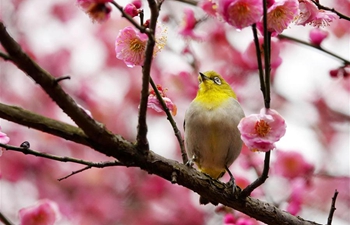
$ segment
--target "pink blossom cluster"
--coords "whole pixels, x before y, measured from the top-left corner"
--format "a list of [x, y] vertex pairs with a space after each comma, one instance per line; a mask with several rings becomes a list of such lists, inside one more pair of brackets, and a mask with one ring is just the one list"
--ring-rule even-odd
[[[174, 117], [177, 113], [177, 108], [175, 104], [173, 103], [171, 99], [167, 97], [165, 93], [167, 89], [163, 89], [161, 85], [157, 85], [157, 88], [166, 106], [172, 113], [172, 114]], [[157, 112], [162, 112], [164, 111], [162, 106], [157, 97], [154, 90], [152, 89], [151, 89], [149, 94], [148, 101], [148, 107], [156, 111]]]
[[323, 27], [328, 26], [331, 22], [339, 17], [333, 12], [320, 9], [310, 0], [299, 0], [299, 6], [300, 12], [297, 18], [295, 23], [298, 25], [304, 25], [308, 24], [312, 25], [316, 27]]
[[285, 121], [278, 112], [272, 109], [268, 109], [262, 108], [259, 114], [252, 114], [243, 118], [238, 125], [238, 129], [239, 129], [241, 133], [241, 137], [243, 141], [248, 148], [253, 151], [261, 151], [266, 152], [275, 148], [275, 143], [285, 134], [286, 130], [286, 126]]
[[[294, 22], [298, 25], [310, 24], [316, 27], [328, 26], [334, 19], [338, 18], [335, 13], [323, 10], [319, 10], [315, 4], [310, 0], [272, 0], [267, 2], [268, 9], [267, 14], [267, 29], [273, 34], [280, 34]], [[229, 24], [238, 29], [242, 29], [253, 24], [257, 24], [261, 31], [263, 26], [262, 24], [263, 6], [262, 0], [219, 0], [217, 6], [211, 1], [207, 0], [202, 2], [200, 6], [210, 15], [216, 15], [216, 12]]]

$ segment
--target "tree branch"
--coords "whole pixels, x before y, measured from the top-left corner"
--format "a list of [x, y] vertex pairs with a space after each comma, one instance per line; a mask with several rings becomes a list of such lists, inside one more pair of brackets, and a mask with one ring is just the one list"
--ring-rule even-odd
[[4, 225], [15, 225], [9, 220], [0, 212], [0, 221], [4, 223]]
[[39, 130], [71, 141], [92, 147], [92, 146], [89, 142], [88, 138], [84, 132], [80, 128], [49, 118], [34, 113], [19, 107], [15, 106], [11, 106], [0, 103], [0, 117], [9, 121], [25, 126]]
[[184, 142], [182, 138], [181, 133], [178, 128], [171, 114], [162, 97], [159, 92], [157, 87], [152, 78], [150, 78], [150, 82], [153, 89], [154, 90], [158, 100], [162, 106], [162, 107], [165, 112], [167, 116], [167, 118], [172, 126], [176, 137], [179, 143], [180, 148], [183, 162], [184, 164], [187, 163], [188, 159], [186, 151], [185, 152]]
[[[260, 82], [263, 93], [264, 100], [264, 104], [266, 109], [270, 108], [270, 71], [271, 41], [271, 32], [268, 31], [267, 26], [267, 0], [263, 0], [263, 14], [264, 36], [264, 58], [265, 74], [262, 70], [262, 66], [259, 66], [259, 74]], [[265, 153], [264, 166], [262, 174], [253, 182], [244, 189], [241, 194], [241, 198], [245, 198], [251, 194], [251, 192], [264, 183], [268, 177], [271, 150]], [[256, 35], [256, 28], [253, 24], [253, 32], [255, 41], [255, 45], [259, 44]], [[257, 55], [258, 59], [258, 64], [261, 57], [259, 60], [259, 55]], [[257, 53], [259, 51], [257, 47]], [[264, 74], [265, 76], [261, 75]]]
[[148, 0], [148, 4], [151, 12], [149, 28], [151, 33], [148, 35], [148, 39], [146, 48], [145, 53], [145, 59], [142, 68], [142, 84], [140, 104], [139, 111], [138, 122], [137, 143], [137, 148], [146, 152], [149, 148], [147, 137], [147, 129], [148, 131], [146, 120], [147, 110], [148, 94], [150, 79], [150, 73], [152, 62], [155, 43], [156, 42], [155, 38], [155, 34], [157, 21], [159, 14], [159, 9], [157, 4], [155, 0]]
[[335, 205], [337, 197], [339, 192], [336, 189], [332, 198], [332, 202], [328, 218], [327, 225], [331, 225], [332, 223], [333, 216], [336, 209]]
[[150, 34], [149, 30], [147, 29], [145, 29], [147, 28], [141, 25], [143, 24], [138, 24], [129, 14], [125, 13], [125, 12], [122, 6], [121, 6], [117, 3], [115, 1], [111, 1], [112, 6], [113, 5], [121, 12], [122, 16], [123, 17], [124, 17], [134, 26], [143, 33]]
[[307, 42], [301, 40], [296, 38], [280, 34], [280, 35], [277, 36], [278, 38], [283, 40], [283, 39], [292, 41], [307, 46], [317, 49], [323, 52], [336, 58], [340, 60], [345, 64], [350, 65], [350, 61], [343, 58], [342, 57], [335, 54], [325, 49], [320, 46], [317, 46]]
[[117, 166], [123, 165], [122, 163], [118, 161], [108, 162], [99, 162], [97, 163], [83, 160], [69, 157], [64, 157], [50, 154], [36, 151], [29, 148], [19, 147], [4, 144], [0, 143], [0, 147], [1, 147], [7, 150], [10, 150], [18, 152], [22, 152], [23, 154], [28, 155], [27, 154], [49, 159], [62, 162], [70, 162], [89, 166], [90, 167], [94, 167], [101, 168], [109, 166]]
[[319, 9], [330, 11], [338, 15], [340, 19], [344, 19], [350, 21], [350, 17], [347, 16], [339, 12], [333, 8], [331, 8], [321, 5], [318, 1], [312, 0], [312, 1], [318, 8]]

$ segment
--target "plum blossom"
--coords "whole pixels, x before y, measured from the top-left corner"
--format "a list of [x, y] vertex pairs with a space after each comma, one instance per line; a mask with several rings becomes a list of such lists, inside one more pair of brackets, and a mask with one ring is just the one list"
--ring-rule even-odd
[[257, 22], [261, 19], [263, 11], [262, 4], [262, 0], [218, 0], [218, 11], [220, 15], [222, 15], [223, 19], [228, 23], [238, 29], [241, 29], [251, 25]]
[[186, 38], [190, 38], [196, 40], [201, 40], [204, 38], [198, 35], [199, 34], [194, 33], [194, 30], [198, 22], [194, 15], [194, 11], [191, 9], [185, 9], [184, 11], [185, 15], [183, 20], [183, 24], [179, 32], [179, 34]]
[[277, 151], [277, 157], [273, 167], [275, 170], [277, 172], [275, 173], [287, 178], [292, 179], [302, 176], [307, 177], [311, 176], [314, 170], [314, 166], [306, 161], [303, 156], [303, 155], [298, 152], [294, 151]]
[[20, 221], [21, 221], [20, 225], [53, 225], [59, 219], [60, 215], [58, 205], [54, 202], [50, 200], [47, 199], [39, 201], [36, 205], [30, 207], [24, 208], [19, 211]]
[[[161, 85], [157, 85], [157, 88], [159, 92], [162, 97], [164, 102], [165, 102], [166, 106], [172, 114], [174, 117], [177, 113], [177, 109], [176, 105], [172, 102], [170, 98], [166, 97], [165, 91], [168, 89], [162, 89]], [[157, 97], [154, 90], [152, 89], [150, 92], [148, 99], [148, 107], [151, 108], [157, 112], [160, 112], [164, 111], [162, 106]]]
[[312, 30], [311, 30], [309, 34], [310, 41], [313, 45], [320, 46], [323, 40], [328, 37], [329, 33], [327, 31], [316, 28]]
[[217, 6], [216, 2], [215, 2], [212, 0], [203, 0], [198, 3], [198, 5], [201, 9], [202, 7], [202, 10], [206, 12], [207, 14], [215, 17], [217, 13]]
[[278, 34], [283, 32], [291, 23], [298, 14], [299, 12], [299, 5], [297, 0], [283, 0], [275, 2], [268, 10], [267, 15], [267, 26], [269, 31], [273, 33], [275, 32]]
[[95, 21], [100, 23], [105, 21], [110, 18], [110, 13], [112, 9], [110, 5], [108, 3], [112, 1], [110, 0], [77, 0], [77, 4], [87, 13], [94, 23]]
[[0, 143], [3, 144], [7, 144], [10, 140], [10, 139], [7, 135], [6, 133], [1, 132], [1, 125], [0, 127]]
[[[136, 30], [133, 27], [129, 26], [121, 30], [120, 30], [118, 35], [116, 39], [115, 48], [117, 58], [124, 61], [128, 67], [143, 66], [145, 55], [145, 51], [148, 38], [147, 35]], [[166, 29], [164, 29], [158, 24], [156, 31], [156, 44], [154, 48], [153, 57], [160, 51], [162, 50], [166, 43], [167, 38], [166, 35]]]
[[286, 128], [285, 120], [282, 117], [278, 112], [272, 109], [268, 109], [262, 108], [259, 114], [253, 114], [246, 117], [242, 119], [238, 125], [238, 129], [240, 130], [241, 134], [241, 138], [247, 147], [252, 151], [261, 151], [266, 152], [275, 148], [275, 143], [285, 134]]
[[328, 26], [333, 20], [338, 18], [338, 17], [335, 13], [328, 11], [323, 10], [319, 10], [315, 4], [312, 1], [308, 0], [299, 0], [299, 10], [300, 10], [299, 14], [296, 18], [295, 24], [300, 25], [304, 25], [308, 24], [312, 25], [316, 27], [321, 27]]
[[134, 4], [131, 3], [127, 4], [124, 8], [124, 12], [131, 16], [131, 17], [135, 17], [138, 16], [139, 12], [138, 8], [134, 5]]

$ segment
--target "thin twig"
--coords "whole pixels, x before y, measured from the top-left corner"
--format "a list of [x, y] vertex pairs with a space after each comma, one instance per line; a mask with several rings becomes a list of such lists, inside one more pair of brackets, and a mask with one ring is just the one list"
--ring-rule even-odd
[[270, 155], [271, 151], [269, 151], [265, 153], [264, 168], [262, 173], [260, 177], [257, 178], [254, 182], [249, 185], [241, 192], [240, 196], [241, 198], [245, 198], [250, 195], [252, 191], [256, 189], [258, 187], [265, 182], [268, 177], [269, 168], [270, 160]]
[[75, 163], [89, 166], [93, 167], [97, 167], [100, 168], [105, 167], [105, 165], [111, 166], [112, 164], [115, 165], [123, 165], [122, 163], [118, 161], [97, 163], [92, 162], [74, 158], [68, 157], [63, 157], [46, 153], [36, 151], [29, 148], [18, 147], [4, 144], [0, 143], [0, 147], [7, 149], [5, 150], [10, 150], [20, 152], [27, 155], [27, 154], [45, 158], [57, 161], [66, 162], [71, 162]]
[[91, 164], [81, 169], [74, 171], [70, 172], [72, 173], [64, 177], [58, 179], [58, 181], [61, 181], [70, 177], [74, 175], [84, 171], [90, 169], [94, 167], [96, 168], [100, 168], [116, 166], [124, 166], [123, 164], [118, 161], [109, 161], [105, 162], [101, 162], [95, 163], [91, 162]]
[[4, 225], [15, 225], [8, 219], [0, 212], [0, 221], [4, 223]]
[[261, 90], [263, 95], [263, 99], [265, 99], [265, 95], [266, 91], [265, 88], [264, 73], [262, 63], [261, 53], [260, 44], [257, 32], [256, 24], [253, 24], [252, 27], [253, 34], [254, 38], [255, 48], [256, 48], [257, 60], [259, 73], [260, 87]]
[[199, 1], [189, 0], [173, 0], [179, 2], [180, 2], [191, 5], [196, 6], [197, 6], [198, 2]]
[[330, 11], [338, 15], [340, 19], [344, 19], [350, 21], [350, 17], [347, 16], [339, 12], [333, 8], [331, 8], [321, 5], [318, 1], [312, 0], [312, 1], [318, 8], [319, 9]]
[[170, 112], [169, 108], [167, 107], [162, 97], [159, 92], [157, 87], [152, 78], [150, 78], [150, 82], [152, 87], [155, 92], [156, 96], [167, 116], [167, 118], [172, 126], [176, 137], [179, 143], [181, 152], [182, 158], [184, 164], [187, 163], [188, 159], [186, 151], [185, 152], [184, 142], [182, 138], [181, 133], [178, 128], [175, 121], [174, 120], [171, 113]]
[[339, 192], [336, 189], [332, 198], [332, 202], [328, 218], [327, 225], [331, 225], [332, 223], [333, 216], [336, 209], [335, 205], [337, 197]]
[[[270, 55], [271, 49], [271, 32], [268, 31], [267, 26], [267, 0], [263, 0], [263, 15], [264, 37], [264, 55], [265, 77], [261, 76], [262, 68], [259, 68], [259, 72], [260, 76], [259, 76], [261, 85], [264, 84], [264, 92], [263, 90], [264, 98], [264, 104], [266, 109], [270, 108], [270, 59], [271, 53]], [[262, 174], [253, 182], [249, 185], [241, 192], [240, 197], [245, 198], [251, 194], [251, 192], [265, 182], [268, 177], [271, 150], [265, 153], [264, 166]], [[254, 29], [254, 25], [252, 30], [255, 36]], [[253, 38], [256, 39], [256, 37]], [[263, 79], [265, 80], [260, 80]]]
[[1, 52], [0, 53], [0, 57], [7, 61], [11, 61], [12, 59], [10, 56], [5, 53]]
[[350, 65], [350, 61], [343, 58], [342, 57], [335, 54], [325, 49], [320, 46], [314, 45], [308, 42], [292, 37], [280, 34], [280, 35], [276, 36], [280, 39], [284, 39], [288, 40], [308, 46], [319, 50], [340, 60], [345, 64]]
[[55, 79], [56, 84], [58, 84], [60, 81], [68, 79], [72, 79], [71, 78], [70, 76], [61, 76], [63, 77], [59, 77]]

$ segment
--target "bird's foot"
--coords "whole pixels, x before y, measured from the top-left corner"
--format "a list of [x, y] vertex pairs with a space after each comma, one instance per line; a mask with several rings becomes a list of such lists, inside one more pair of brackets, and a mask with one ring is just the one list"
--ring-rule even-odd
[[230, 171], [226, 165], [225, 168], [228, 173], [230, 177], [230, 179], [227, 184], [230, 186], [232, 186], [233, 194], [235, 193], [236, 186], [235, 179]]

